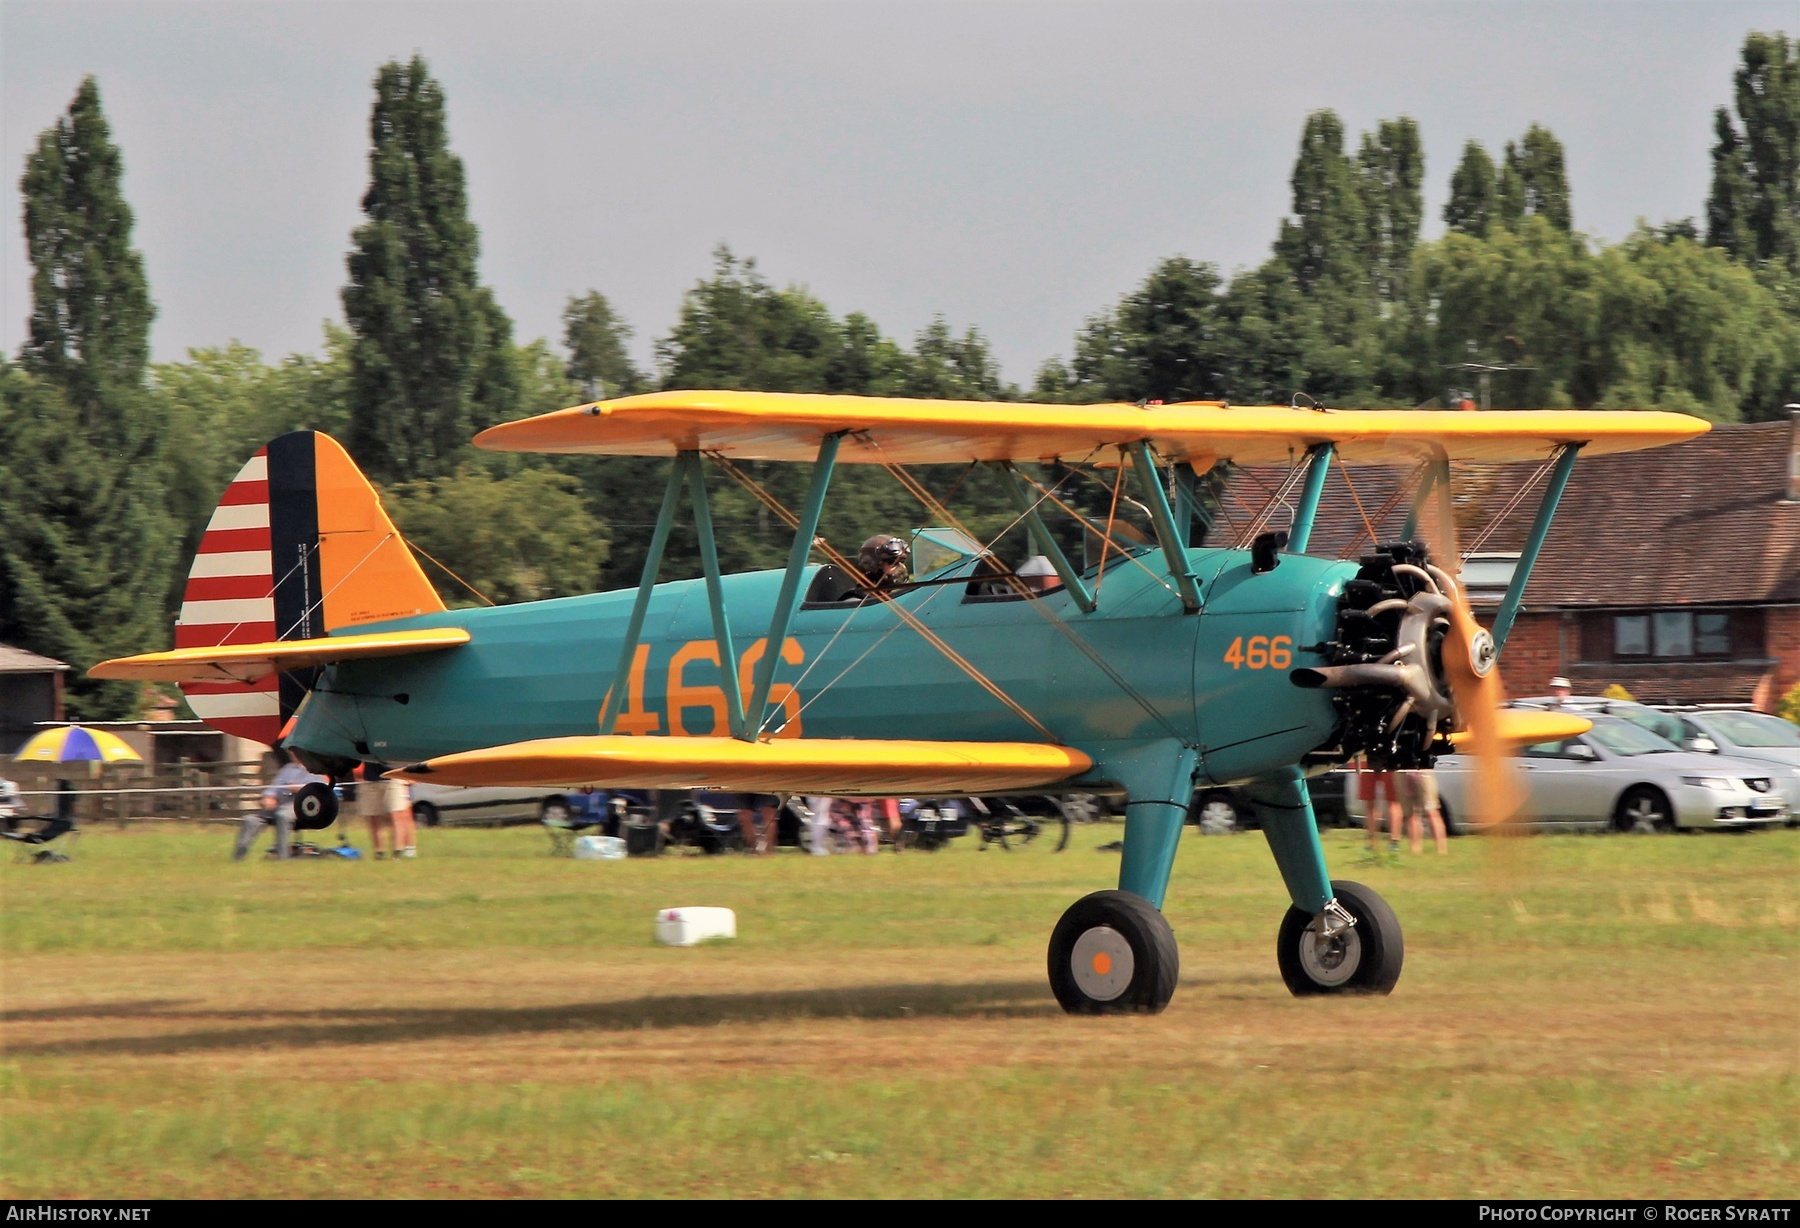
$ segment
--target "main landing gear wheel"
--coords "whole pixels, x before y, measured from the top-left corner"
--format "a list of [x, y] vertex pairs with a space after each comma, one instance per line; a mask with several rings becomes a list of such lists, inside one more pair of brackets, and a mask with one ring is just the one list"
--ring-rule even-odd
[[1330, 932], [1332, 919], [1326, 914], [1313, 915], [1291, 906], [1280, 927], [1277, 954], [1281, 974], [1289, 990], [1296, 996], [1337, 993], [1390, 994], [1401, 974], [1404, 950], [1400, 926], [1391, 908], [1371, 889], [1350, 881], [1333, 880], [1332, 885], [1336, 903], [1356, 924]]
[[1048, 953], [1048, 968], [1052, 991], [1065, 1011], [1074, 1014], [1156, 1013], [1165, 1008], [1174, 993], [1179, 971], [1178, 949], [1171, 929], [1163, 915], [1141, 897], [1129, 892], [1112, 890], [1093, 893], [1076, 902], [1065, 913], [1052, 933]]

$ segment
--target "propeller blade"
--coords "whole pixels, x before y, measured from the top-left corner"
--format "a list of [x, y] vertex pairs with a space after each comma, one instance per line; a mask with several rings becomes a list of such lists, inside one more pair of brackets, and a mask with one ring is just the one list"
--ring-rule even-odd
[[1438, 480], [1432, 482], [1418, 513], [1418, 523], [1438, 563], [1433, 571], [1444, 596], [1449, 599], [1448, 628], [1441, 650], [1443, 668], [1455, 711], [1457, 741], [1474, 759], [1473, 821], [1486, 831], [1508, 825], [1521, 814], [1525, 795], [1503, 725], [1502, 709], [1506, 699], [1492, 635], [1477, 622], [1460, 582], [1461, 558], [1447, 458], [1439, 458]]

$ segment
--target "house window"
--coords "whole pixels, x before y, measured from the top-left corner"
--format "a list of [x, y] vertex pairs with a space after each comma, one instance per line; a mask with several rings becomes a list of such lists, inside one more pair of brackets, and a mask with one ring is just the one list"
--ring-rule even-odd
[[1653, 615], [1653, 643], [1654, 655], [1658, 657], [1688, 657], [1694, 655], [1693, 619], [1691, 613], [1684, 611], [1662, 611]]
[[1614, 655], [1619, 656], [1644, 656], [1649, 654], [1649, 615], [1617, 615], [1614, 620]]
[[1724, 613], [1702, 613], [1695, 615], [1695, 653], [1701, 656], [1725, 656], [1731, 654], [1731, 617]]
[[1759, 655], [1761, 647], [1761, 611], [1749, 610], [1736, 612], [1712, 611], [1664, 610], [1611, 616], [1612, 659], [1644, 658], [1648, 659], [1749, 658]]

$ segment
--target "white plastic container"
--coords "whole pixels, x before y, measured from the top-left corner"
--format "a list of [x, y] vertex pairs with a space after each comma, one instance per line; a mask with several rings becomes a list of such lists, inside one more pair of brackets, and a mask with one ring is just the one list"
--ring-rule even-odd
[[656, 939], [665, 945], [692, 946], [711, 940], [736, 938], [735, 912], [727, 907], [680, 907], [659, 910], [656, 923]]
[[589, 860], [623, 860], [627, 854], [625, 842], [622, 838], [617, 837], [587, 835], [576, 838], [573, 845], [573, 855], [576, 859]]

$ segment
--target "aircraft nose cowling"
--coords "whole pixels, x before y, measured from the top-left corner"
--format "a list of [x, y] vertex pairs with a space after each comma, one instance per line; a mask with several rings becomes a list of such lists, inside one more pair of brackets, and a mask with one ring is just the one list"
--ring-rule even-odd
[[1443, 662], [1443, 647], [1453, 607], [1434, 576], [1424, 552], [1407, 543], [1382, 547], [1366, 558], [1356, 578], [1344, 585], [1333, 632], [1321, 646], [1326, 665], [1296, 668], [1288, 676], [1297, 688], [1331, 690], [1340, 721], [1340, 747], [1345, 755], [1364, 753], [1384, 767], [1408, 768], [1429, 766], [1453, 728], [1456, 713]]

